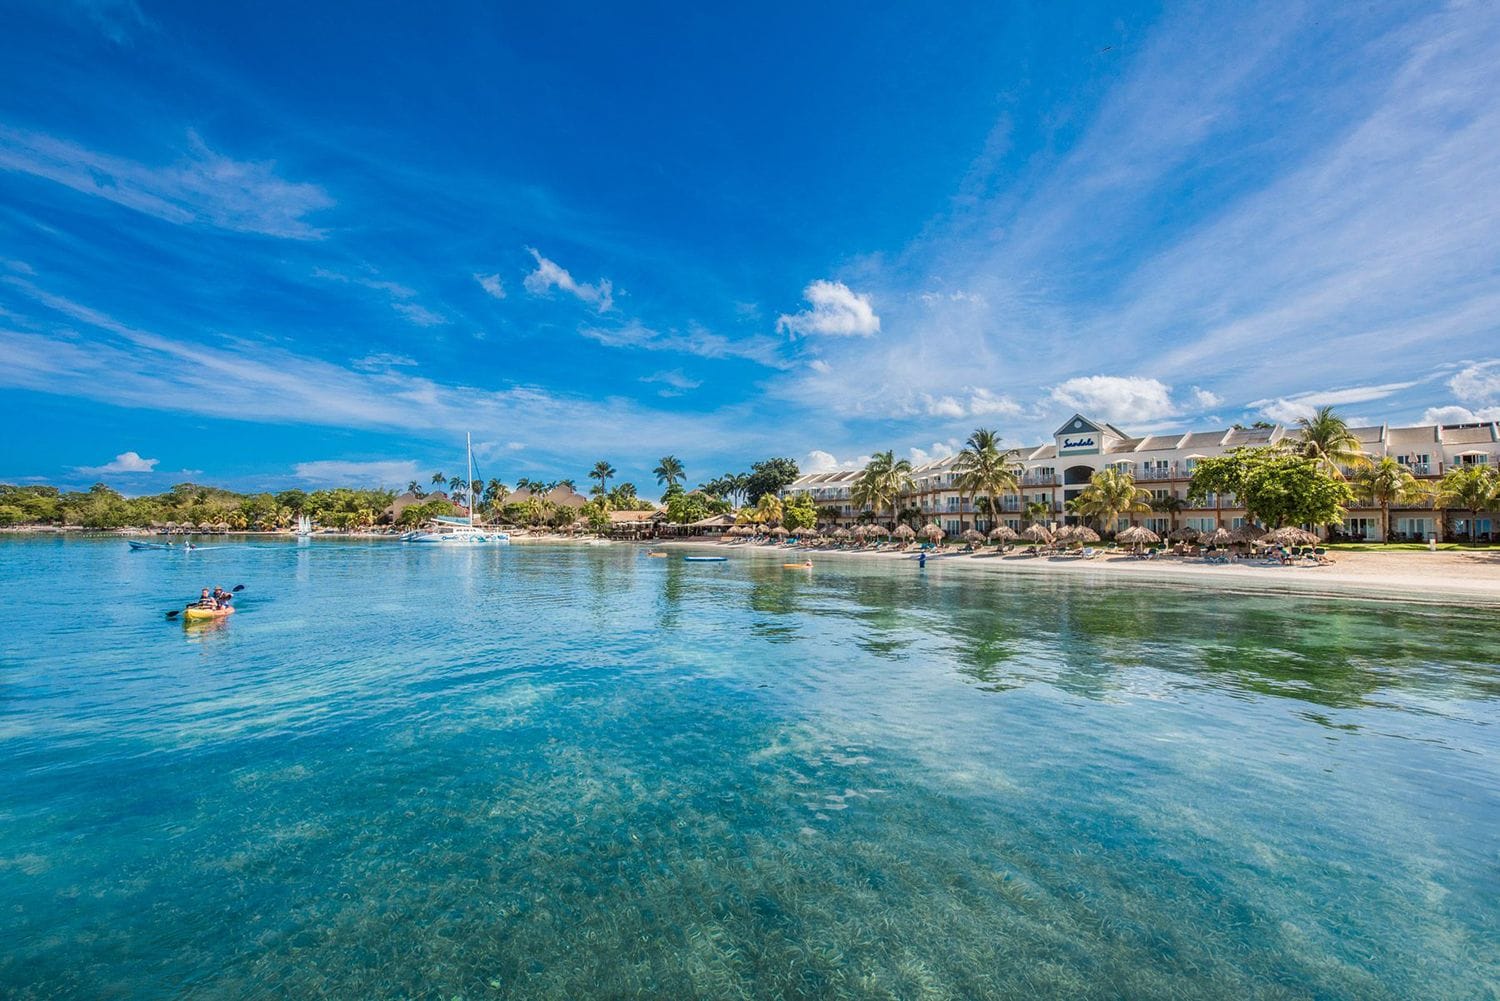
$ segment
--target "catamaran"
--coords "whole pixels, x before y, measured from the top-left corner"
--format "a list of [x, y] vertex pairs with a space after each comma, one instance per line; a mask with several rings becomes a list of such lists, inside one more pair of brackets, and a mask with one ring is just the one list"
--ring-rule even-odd
[[303, 514], [299, 516], [296, 531], [296, 537], [307, 537], [312, 535], [312, 521], [309, 515]]
[[484, 544], [505, 544], [509, 542], [509, 534], [502, 531], [487, 529], [474, 523], [475, 504], [473, 483], [474, 477], [471, 434], [466, 434], [468, 470], [468, 518], [438, 516], [432, 519], [432, 524], [422, 530], [407, 533], [401, 536], [401, 541], [414, 543], [465, 545]]

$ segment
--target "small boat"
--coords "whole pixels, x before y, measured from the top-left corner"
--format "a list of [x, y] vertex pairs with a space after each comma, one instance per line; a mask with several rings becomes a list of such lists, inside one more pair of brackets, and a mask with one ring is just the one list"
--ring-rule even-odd
[[127, 540], [132, 551], [155, 550], [170, 550], [176, 548], [169, 543], [146, 542], [135, 540]]
[[466, 518], [439, 516], [434, 517], [431, 524], [423, 530], [408, 532], [399, 537], [402, 542], [420, 544], [473, 545], [480, 544], [509, 544], [510, 538], [508, 533], [475, 525], [473, 512], [475, 503], [473, 486], [474, 476], [471, 435], [466, 435], [468, 454], [468, 514]]
[[726, 562], [728, 558], [723, 556], [684, 556], [684, 562]]
[[311, 519], [308, 515], [304, 514], [299, 516], [295, 535], [300, 538], [305, 537], [310, 537], [312, 533], [312, 523]]
[[669, 554], [665, 552], [652, 551], [654, 552], [648, 552], [647, 555], [652, 558], [666, 558]]
[[234, 607], [215, 608], [217, 609], [194, 607], [186, 608], [182, 614], [184, 622], [207, 621], [225, 618], [234, 613]]
[[813, 565], [810, 561], [803, 563], [784, 563], [782, 568], [793, 569], [811, 569]]

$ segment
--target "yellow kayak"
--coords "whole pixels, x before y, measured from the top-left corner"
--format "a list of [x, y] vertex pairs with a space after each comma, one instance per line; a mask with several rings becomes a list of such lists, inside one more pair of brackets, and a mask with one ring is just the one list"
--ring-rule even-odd
[[235, 608], [230, 607], [215, 609], [192, 607], [183, 610], [183, 621], [204, 621], [224, 618], [233, 613]]
[[784, 563], [782, 568], [795, 569], [811, 569], [813, 564], [809, 563]]

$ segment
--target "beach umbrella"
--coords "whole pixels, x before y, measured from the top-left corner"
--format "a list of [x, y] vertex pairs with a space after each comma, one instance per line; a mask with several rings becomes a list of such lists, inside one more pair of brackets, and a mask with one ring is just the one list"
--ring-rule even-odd
[[1168, 538], [1175, 541], [1193, 542], [1198, 540], [1201, 534], [1198, 530], [1189, 526], [1182, 526], [1170, 533]]
[[1059, 542], [1067, 542], [1073, 539], [1079, 526], [1066, 524], [1059, 527], [1056, 531], [1052, 533], [1052, 541]]
[[1054, 540], [1052, 533], [1044, 526], [1040, 524], [1032, 524], [1021, 533], [1023, 537], [1035, 543], [1044, 544], [1049, 543]]
[[1090, 544], [1100, 542], [1100, 537], [1098, 533], [1089, 527], [1088, 526], [1074, 526], [1068, 541], [1084, 544]]
[[791, 533], [784, 527], [778, 526], [772, 530], [771, 534], [780, 538], [786, 538]]
[[916, 531], [906, 524], [901, 524], [895, 529], [894, 534], [895, 537], [904, 541], [910, 541], [916, 537]]
[[866, 527], [866, 533], [871, 537], [884, 537], [889, 536], [890, 532], [884, 526], [877, 523], [872, 523]]
[[1228, 529], [1221, 527], [1210, 533], [1204, 534], [1200, 537], [1200, 541], [1206, 545], [1211, 545], [1215, 546], [1232, 544], [1235, 541], [1234, 534]]
[[964, 532], [962, 536], [963, 540], [970, 543], [981, 543], [985, 541], [984, 534], [974, 529], [969, 529]]
[[1157, 534], [1142, 526], [1131, 526], [1117, 534], [1115, 541], [1133, 545], [1146, 544], [1155, 544], [1161, 541]]
[[925, 538], [935, 542], [940, 541], [945, 537], [945, 533], [943, 529], [935, 523], [929, 523], [920, 530], [920, 535]]
[[1232, 531], [1233, 541], [1240, 543], [1253, 543], [1259, 540], [1266, 534], [1264, 530], [1251, 523], [1247, 523]]
[[832, 534], [834, 538], [843, 539], [847, 539], [851, 537], [851, 533], [849, 529], [845, 527], [837, 527]]
[[1006, 526], [998, 526], [990, 531], [988, 535], [989, 540], [999, 542], [1015, 541], [1018, 537], [1016, 532]]
[[1288, 546], [1315, 545], [1319, 540], [1315, 534], [1294, 526], [1287, 526], [1267, 533], [1259, 541], [1263, 543], [1277, 544]]

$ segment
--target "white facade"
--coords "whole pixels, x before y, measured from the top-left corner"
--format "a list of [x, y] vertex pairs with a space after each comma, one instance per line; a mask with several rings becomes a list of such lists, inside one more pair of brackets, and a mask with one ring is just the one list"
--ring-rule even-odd
[[[1297, 433], [1282, 426], [1163, 434], [1135, 438], [1111, 425], [1075, 414], [1058, 429], [1050, 443], [1017, 449], [1021, 491], [1001, 498], [995, 518], [954, 489], [956, 456], [926, 463], [913, 469], [915, 491], [901, 503], [920, 512], [923, 521], [935, 521], [953, 536], [970, 527], [986, 531], [999, 522], [1018, 530], [1031, 520], [1027, 507], [1034, 505], [1035, 520], [1050, 524], [1071, 519], [1064, 505], [1087, 486], [1094, 473], [1109, 467], [1123, 468], [1158, 499], [1175, 498], [1183, 505], [1179, 511], [1157, 510], [1133, 519], [1161, 534], [1184, 524], [1205, 531], [1244, 524], [1246, 513], [1232, 496], [1212, 497], [1189, 507], [1187, 500], [1188, 481], [1198, 460], [1219, 456], [1239, 447], [1275, 444]], [[1452, 467], [1466, 465], [1500, 466], [1500, 424], [1491, 423], [1393, 428], [1385, 425], [1351, 429], [1372, 460], [1392, 455], [1420, 479], [1435, 480]], [[786, 492], [807, 493], [840, 524], [853, 524], [861, 514], [849, 497], [859, 469], [802, 475]], [[1391, 510], [1391, 536], [1424, 540], [1438, 534], [1441, 522], [1430, 502]], [[1358, 504], [1350, 509], [1343, 533], [1373, 539], [1379, 537], [1380, 511]], [[1468, 512], [1448, 512], [1449, 535], [1468, 537]], [[1476, 518], [1475, 534], [1492, 536], [1500, 521], [1492, 511]]]

